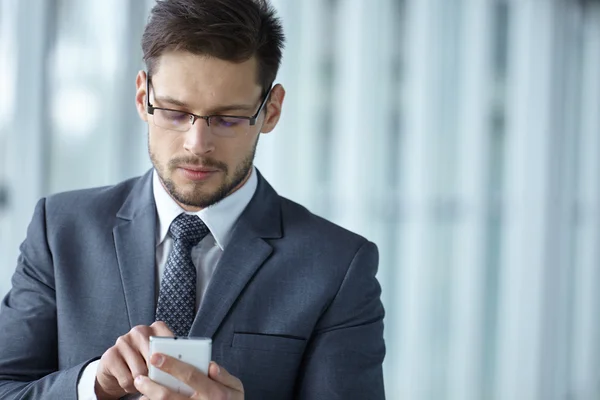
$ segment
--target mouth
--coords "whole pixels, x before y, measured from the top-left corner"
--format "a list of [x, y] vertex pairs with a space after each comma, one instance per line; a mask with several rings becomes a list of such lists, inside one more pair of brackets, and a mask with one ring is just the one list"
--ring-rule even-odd
[[213, 167], [208, 167], [189, 165], [181, 165], [177, 167], [187, 179], [194, 181], [202, 181], [207, 179], [213, 176], [221, 170]]
[[180, 165], [179, 168], [194, 172], [207, 172], [205, 173], [211, 172], [215, 172], [220, 171], [216, 168], [212, 167], [207, 167], [191, 165]]

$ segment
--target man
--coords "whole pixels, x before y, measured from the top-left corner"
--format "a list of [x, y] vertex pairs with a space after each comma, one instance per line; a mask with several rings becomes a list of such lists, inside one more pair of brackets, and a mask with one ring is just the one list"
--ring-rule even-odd
[[[192, 386], [195, 399], [383, 399], [382, 361], [385, 353], [380, 288], [375, 278], [378, 260], [376, 245], [310, 213], [299, 205], [279, 196], [252, 165], [260, 133], [271, 133], [280, 118], [285, 92], [281, 85], [273, 85], [279, 65], [284, 38], [279, 20], [265, 0], [164, 0], [155, 5], [141, 42], [148, 71], [137, 74], [136, 107], [141, 118], [148, 123], [149, 154], [154, 168], [143, 176], [109, 187], [58, 194], [39, 201], [21, 251], [11, 288], [0, 309], [0, 399], [114, 399], [139, 393], [149, 399], [184, 398], [147, 378], [150, 363]], [[212, 362], [207, 376], [180, 361], [161, 355], [148, 356], [149, 336], [173, 336], [212, 337]]]

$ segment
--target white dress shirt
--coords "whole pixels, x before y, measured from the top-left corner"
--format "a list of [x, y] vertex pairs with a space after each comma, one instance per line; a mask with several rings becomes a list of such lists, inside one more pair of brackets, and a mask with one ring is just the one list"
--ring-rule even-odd
[[[183, 212], [199, 216], [211, 232], [192, 249], [192, 260], [196, 268], [197, 276], [196, 309], [200, 306], [210, 280], [219, 260], [231, 237], [231, 231], [233, 226], [254, 195], [258, 182], [257, 174], [253, 167], [250, 177], [242, 187], [216, 204], [195, 213], [187, 212], [177, 204], [166, 190], [160, 181], [157, 172], [153, 171], [153, 193], [157, 211], [156, 232], [156, 271], [161, 281], [166, 264], [168, 256], [172, 248], [173, 241], [169, 233], [169, 228], [173, 220]], [[95, 381], [97, 369], [100, 361], [98, 360], [89, 364], [84, 370], [78, 383], [78, 400], [96, 400], [95, 391]], [[157, 282], [157, 296], [160, 283]]]

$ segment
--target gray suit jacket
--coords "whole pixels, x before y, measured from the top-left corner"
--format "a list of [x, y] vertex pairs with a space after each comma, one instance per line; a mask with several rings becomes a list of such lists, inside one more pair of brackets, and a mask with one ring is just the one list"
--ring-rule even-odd
[[[380, 299], [380, 287], [375, 277], [378, 261], [377, 246], [363, 238], [314, 215], [299, 205], [279, 196], [260, 175], [257, 191], [233, 229], [232, 238], [216, 269], [192, 328], [191, 335], [213, 337], [213, 359], [243, 381], [247, 399], [384, 399], [382, 363], [384, 357], [383, 322], [384, 312]], [[156, 214], [150, 173], [109, 187], [58, 194], [39, 201], [24, 241], [10, 290], [0, 307], [0, 399], [76, 399], [76, 385], [82, 369], [112, 346], [117, 338], [137, 325], [150, 325], [155, 319], [155, 234]]]

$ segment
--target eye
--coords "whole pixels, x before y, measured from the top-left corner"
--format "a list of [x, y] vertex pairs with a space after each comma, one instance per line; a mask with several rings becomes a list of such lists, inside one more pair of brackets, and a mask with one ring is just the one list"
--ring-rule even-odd
[[167, 110], [162, 110], [165, 119], [175, 124], [186, 123], [190, 120], [190, 114], [183, 112], [179, 111]]
[[242, 118], [232, 117], [218, 116], [214, 116], [212, 117], [211, 118], [211, 123], [215, 126], [227, 128], [239, 126], [241, 124], [246, 120]]

